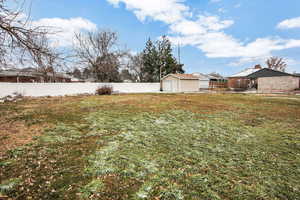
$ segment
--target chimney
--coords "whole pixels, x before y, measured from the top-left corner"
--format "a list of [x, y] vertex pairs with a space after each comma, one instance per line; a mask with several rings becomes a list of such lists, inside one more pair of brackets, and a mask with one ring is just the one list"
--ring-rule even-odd
[[262, 69], [261, 65], [259, 64], [257, 65], [255, 65], [254, 69]]

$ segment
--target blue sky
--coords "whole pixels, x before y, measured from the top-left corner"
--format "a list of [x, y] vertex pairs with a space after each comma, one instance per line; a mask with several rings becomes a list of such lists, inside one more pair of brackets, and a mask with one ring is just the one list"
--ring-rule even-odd
[[167, 35], [174, 43], [174, 48], [180, 42], [182, 55], [181, 60], [185, 65], [186, 73], [197, 72], [209, 73], [215, 71], [225, 75], [229, 75], [242, 70], [256, 64], [264, 64], [265, 59], [270, 56], [280, 56], [285, 58], [289, 66], [288, 71], [300, 71], [300, 0], [272, 0], [267, 1], [257, 0], [158, 0], [55, 0], [48, 1], [43, 0], [32, 0], [31, 17], [34, 23], [60, 27], [65, 32], [53, 38], [59, 45], [67, 47], [71, 44], [73, 31], [95, 30], [103, 28], [118, 31], [120, 38], [120, 44], [126, 46], [134, 52], [138, 52], [142, 50], [148, 38], [156, 39], [163, 35]]

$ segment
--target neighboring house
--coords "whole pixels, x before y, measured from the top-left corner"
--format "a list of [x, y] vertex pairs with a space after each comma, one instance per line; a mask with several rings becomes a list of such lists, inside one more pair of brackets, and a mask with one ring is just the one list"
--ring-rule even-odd
[[43, 79], [38, 72], [29, 68], [25, 69], [14, 69], [4, 70], [0, 71], [0, 82], [41, 82]]
[[85, 82], [83, 79], [77, 78], [72, 75], [68, 74], [61, 74], [64, 78], [68, 78], [70, 81], [68, 82], [77, 83], [81, 83]]
[[[50, 75], [48, 76], [52, 78], [52, 81], [50, 82], [72, 82], [72, 79], [75, 77], [72, 77], [64, 73], [51, 73], [47, 75]], [[76, 80], [75, 82], [77, 82]]]
[[84, 80], [73, 77], [71, 77], [71, 82], [74, 83], [84, 83], [85, 81]]
[[297, 77], [300, 77], [300, 73], [294, 73], [293, 75]]
[[210, 85], [210, 79], [207, 75], [200, 73], [194, 73], [191, 75], [198, 77], [199, 81], [199, 89], [202, 90], [209, 89]]
[[[250, 87], [251, 83], [251, 81], [247, 76], [253, 73], [262, 69], [263, 68], [259, 65], [257, 65], [253, 68], [249, 68], [244, 70], [243, 71], [233, 75], [229, 77], [228, 78], [228, 87], [231, 89], [247, 89]], [[255, 86], [255, 84], [251, 84], [254, 86]]]
[[89, 78], [85, 79], [84, 78], [84, 82], [90, 83], [97, 82], [97, 79], [92, 77]]
[[268, 68], [264, 68], [251, 74], [246, 77], [252, 82], [254, 82], [257, 84], [257, 88], [258, 92], [263, 93], [285, 92], [287, 92], [292, 91], [300, 87], [300, 78], [296, 75], [283, 72], [274, 70]]
[[219, 88], [228, 88], [228, 82], [227, 78], [223, 77], [224, 76], [216, 75], [209, 74], [207, 75], [210, 81], [209, 86], [210, 89]]
[[163, 91], [170, 92], [195, 92], [199, 91], [199, 77], [196, 76], [192, 74], [170, 74], [162, 78], [162, 85]]
[[129, 79], [125, 79], [124, 81], [123, 79], [123, 83], [133, 83], [133, 81]]
[[206, 89], [221, 88], [227, 88], [227, 79], [219, 75], [214, 75], [208, 74], [208, 75], [200, 73], [194, 73], [191, 75], [197, 76], [199, 79], [199, 89], [202, 90]]
[[71, 78], [65, 74], [61, 73], [51, 73], [49, 72], [45, 74], [46, 73], [39, 72], [34, 68], [26, 68], [22, 69], [12, 69], [4, 70], [0, 71], [0, 82], [5, 82], [24, 83], [47, 82], [71, 82]]

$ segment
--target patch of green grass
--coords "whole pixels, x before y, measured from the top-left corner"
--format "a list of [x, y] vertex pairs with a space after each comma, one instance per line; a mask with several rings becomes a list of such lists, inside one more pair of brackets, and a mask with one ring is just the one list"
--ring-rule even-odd
[[94, 195], [97, 196], [98, 192], [101, 191], [101, 190], [104, 186], [103, 182], [100, 180], [94, 180], [92, 181], [82, 188], [80, 191], [81, 192], [80, 195], [82, 198], [87, 199], [92, 196]]
[[[164, 199], [179, 199], [183, 198], [190, 199], [254, 199], [265, 198], [269, 199], [294, 198], [300, 195], [298, 182], [299, 176], [299, 168], [295, 165], [300, 161], [296, 154], [287, 152], [291, 147], [284, 142], [278, 142], [274, 145], [266, 146], [264, 144], [272, 134], [272, 130], [265, 129], [260, 131], [254, 128], [244, 126], [236, 122], [223, 119], [231, 113], [225, 113], [217, 115], [211, 115], [209, 120], [200, 119], [197, 115], [190, 112], [174, 111], [157, 116], [146, 113], [133, 116], [119, 116], [112, 112], [93, 113], [89, 118], [94, 125], [93, 132], [101, 135], [106, 132], [118, 132], [118, 134], [99, 140], [106, 145], [89, 157], [90, 166], [86, 168], [87, 174], [99, 179], [109, 175], [115, 175], [125, 180], [129, 178], [134, 179], [140, 185], [139, 189], [130, 195], [131, 198], [151, 199], [157, 197]], [[122, 186], [115, 183], [114, 187], [115, 191]], [[276, 156], [276, 154], [285, 154], [285, 158]], [[104, 187], [102, 193], [106, 194]], [[101, 196], [103, 200], [107, 196]]]
[[1, 181], [0, 188], [0, 194], [3, 193], [8, 194], [20, 183], [20, 179], [16, 178], [11, 178], [11, 179], [3, 181], [2, 183]]
[[47, 143], [45, 144], [56, 143], [63, 143], [72, 140], [76, 140], [81, 138], [82, 137], [82, 133], [79, 131], [77, 127], [63, 124], [58, 124], [56, 127], [51, 129], [45, 130], [45, 132], [42, 136], [38, 137], [41, 143]]

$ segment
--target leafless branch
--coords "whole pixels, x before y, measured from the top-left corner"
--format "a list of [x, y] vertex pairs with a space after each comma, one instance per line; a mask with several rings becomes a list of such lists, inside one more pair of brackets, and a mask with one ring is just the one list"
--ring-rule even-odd
[[266, 62], [266, 63], [268, 66], [268, 68], [280, 71], [283, 71], [284, 72], [287, 66], [287, 65], [283, 58], [276, 57], [273, 57], [269, 58]]
[[90, 69], [94, 75], [97, 80], [103, 82], [107, 81], [110, 82], [119, 80], [119, 68], [121, 64], [120, 59], [127, 53], [119, 49], [118, 41], [118, 37], [117, 33], [107, 30], [101, 30], [97, 32], [79, 33], [78, 32], [75, 36], [74, 50], [77, 58], [81, 63], [87, 65]]
[[21, 9], [16, 11], [9, 8], [6, 4], [6, 0], [0, 0], [0, 64], [4, 65], [7, 64], [7, 60], [12, 54], [21, 61], [24, 56], [28, 56], [33, 57], [39, 54], [50, 54], [49, 49], [44, 47], [38, 42], [43, 38], [49, 33], [46, 28], [40, 27], [30, 27], [28, 22], [29, 18], [25, 19]]

